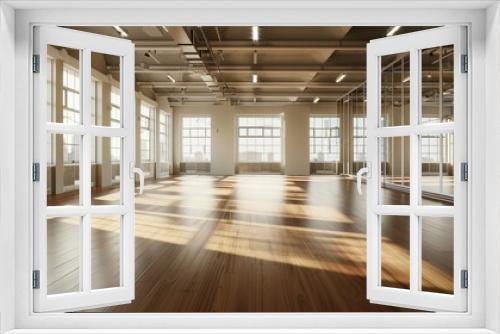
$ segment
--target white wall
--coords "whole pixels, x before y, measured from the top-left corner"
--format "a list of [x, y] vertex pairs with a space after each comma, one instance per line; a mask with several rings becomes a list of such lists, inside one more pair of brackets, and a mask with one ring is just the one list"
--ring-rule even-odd
[[486, 191], [485, 212], [486, 234], [485, 250], [486, 254], [485, 278], [487, 286], [492, 287], [485, 293], [486, 327], [496, 332], [500, 330], [499, 316], [500, 312], [500, 288], [498, 284], [500, 277], [498, 261], [499, 261], [500, 247], [498, 240], [500, 233], [500, 217], [498, 189], [500, 185], [500, 174], [499, 170], [500, 160], [498, 153], [498, 148], [500, 144], [500, 116], [498, 110], [500, 103], [500, 68], [499, 64], [500, 54], [500, 4], [494, 4], [487, 10], [485, 52], [486, 50], [486, 79], [485, 94], [486, 110], [495, 110], [485, 124], [486, 139], [485, 154], [489, 163], [485, 163], [486, 170], [484, 174], [486, 178], [484, 182]]
[[195, 106], [173, 107], [174, 141], [174, 173], [178, 173], [181, 151], [180, 119], [184, 115], [203, 115], [210, 116], [212, 120], [212, 152], [211, 175], [234, 175], [235, 167], [237, 160], [237, 147], [236, 126], [237, 116], [246, 114], [263, 115], [282, 115], [284, 120], [284, 146], [282, 160], [284, 167], [284, 173], [288, 175], [309, 175], [309, 124], [308, 117], [312, 114], [337, 114], [337, 107], [335, 103], [323, 104], [315, 104], [276, 106], [239, 106], [223, 105], [199, 107]]
[[2, 78], [14, 78], [14, 11], [4, 3], [0, 3], [0, 79], [0, 99], [2, 106], [0, 110], [0, 152], [1, 159], [0, 170], [0, 262], [1, 266], [0, 283], [0, 334], [14, 327], [14, 298], [15, 284], [14, 278], [15, 268], [14, 263], [15, 245], [14, 241], [15, 225], [14, 212], [15, 204], [14, 200], [15, 186], [15, 134], [14, 127], [15, 119], [14, 104], [15, 88], [13, 82], [8, 82]]

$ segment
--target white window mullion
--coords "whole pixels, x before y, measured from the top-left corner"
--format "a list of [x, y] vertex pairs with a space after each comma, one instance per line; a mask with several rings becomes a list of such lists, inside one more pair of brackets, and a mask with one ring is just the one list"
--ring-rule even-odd
[[[419, 137], [414, 129], [418, 128], [420, 109], [420, 61], [420, 52], [417, 48], [410, 51], [410, 129], [413, 130], [410, 134], [410, 207], [414, 208], [420, 204], [420, 181], [421, 157], [419, 145]], [[421, 246], [420, 219], [415, 212], [411, 212], [410, 219], [410, 291], [419, 291], [421, 287]]]
[[81, 114], [83, 126], [86, 130], [82, 137], [82, 142], [80, 156], [80, 193], [81, 203], [86, 211], [82, 219], [82, 241], [81, 245], [82, 251], [80, 258], [82, 262], [81, 270], [82, 282], [82, 291], [90, 293], [91, 287], [91, 217], [90, 213], [91, 199], [91, 135], [89, 131], [91, 124], [91, 52], [87, 49], [82, 50], [80, 84], [81, 90], [80, 94], [81, 98]]

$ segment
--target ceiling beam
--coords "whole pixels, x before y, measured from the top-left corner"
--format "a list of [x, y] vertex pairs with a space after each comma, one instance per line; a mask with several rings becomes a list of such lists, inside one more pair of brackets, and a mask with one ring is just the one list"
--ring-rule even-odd
[[[359, 74], [365, 74], [366, 70], [365, 66], [355, 67], [336, 66], [300, 65], [286, 65], [282, 66], [276, 65], [272, 66], [232, 65], [220, 65], [220, 72], [247, 73], [281, 72], [302, 72], [306, 73], [315, 72], [336, 74], [336, 73]], [[181, 72], [198, 72], [217, 71], [216, 67], [195, 66], [191, 65], [187, 66], [176, 66], [154, 65], [148, 66], [136, 66], [136, 73], [158, 73]], [[438, 74], [439, 71], [435, 69], [424, 69], [422, 71], [428, 74]], [[115, 73], [119, 71], [119, 67], [115, 66], [108, 66], [108, 70]], [[446, 74], [452, 74], [454, 71], [442, 71]]]
[[[290, 94], [282, 93], [268, 93], [261, 92], [257, 93], [226, 93], [225, 96], [227, 98], [252, 98], [256, 97], [259, 98], [280, 99], [301, 98], [312, 98], [312, 99], [317, 97], [325, 99], [335, 99], [340, 98], [344, 94], [339, 94], [335, 95], [331, 94], [303, 93], [288, 93]], [[215, 96], [209, 93], [198, 92], [194, 93], [186, 92], [179, 93], [175, 92], [176, 93], [160, 93], [154, 94], [158, 97], [166, 96], [166, 97], [179, 99], [186, 98], [215, 98]]]
[[[347, 89], [355, 87], [360, 83], [356, 82], [351, 83], [343, 82], [339, 84], [333, 84], [329, 82], [259, 82], [255, 83], [249, 82], [226, 82], [230, 87], [239, 88], [303, 88], [301, 87], [324, 89]], [[137, 83], [138, 86], [150, 86], [154, 88], [203, 88], [207, 86], [204, 82], [179, 82], [173, 83], [170, 81], [142, 81]]]
[[[210, 43], [213, 50], [225, 52], [252, 52], [256, 51], [265, 53], [282, 52], [303, 52], [326, 51], [330, 51], [334, 50], [354, 52], [366, 52], [366, 42], [327, 41], [269, 41], [254, 43], [247, 41], [214, 41]], [[206, 46], [197, 46], [197, 50], [206, 50]]]

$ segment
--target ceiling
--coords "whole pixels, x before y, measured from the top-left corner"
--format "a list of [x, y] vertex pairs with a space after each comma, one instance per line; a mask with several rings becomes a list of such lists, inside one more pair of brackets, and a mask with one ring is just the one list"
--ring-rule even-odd
[[[385, 37], [392, 27], [351, 27], [347, 26], [333, 27], [258, 27], [258, 41], [252, 40], [252, 26], [193, 27], [149, 26], [145, 27], [71, 27], [79, 30], [129, 39], [136, 45], [136, 89], [151, 98], [167, 97], [170, 105], [199, 105], [228, 103], [239, 105], [264, 105], [323, 102], [334, 102], [365, 80], [365, 49], [368, 42], [373, 39]], [[118, 78], [119, 65], [114, 57], [105, 57], [107, 71]], [[401, 27], [396, 34], [401, 34], [424, 29], [428, 27]], [[346, 77], [340, 82], [335, 81], [342, 73]], [[257, 75], [257, 82], [252, 81], [253, 75]]]

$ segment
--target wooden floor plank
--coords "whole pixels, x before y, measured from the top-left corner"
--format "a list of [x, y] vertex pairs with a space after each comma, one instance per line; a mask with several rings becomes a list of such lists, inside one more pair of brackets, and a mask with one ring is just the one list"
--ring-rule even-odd
[[[136, 298], [131, 304], [102, 308], [93, 312], [344, 312], [405, 311], [402, 309], [371, 304], [366, 300], [365, 265], [365, 197], [357, 194], [354, 181], [338, 176], [295, 177], [276, 175], [238, 175], [225, 177], [203, 176], [179, 176], [147, 184], [144, 195], [136, 197]], [[427, 221], [424, 233], [424, 288], [431, 291], [449, 291], [452, 287], [452, 243], [449, 226], [437, 219]], [[384, 264], [384, 276], [391, 285], [400, 285], [408, 281], [408, 270], [404, 266], [405, 251], [408, 240], [408, 229], [402, 224], [397, 224], [399, 217], [390, 217], [391, 223], [384, 231], [384, 243], [390, 251]], [[92, 237], [97, 240], [95, 252], [101, 258], [93, 260], [93, 284], [100, 286], [116, 281], [117, 271], [109, 262], [117, 257], [111, 245], [119, 235], [108, 225], [105, 217], [96, 217]], [[74, 279], [76, 261], [63, 251], [72, 246], [63, 242], [49, 252], [57, 274], [49, 278], [51, 288], [63, 290], [74, 287], [64, 279]], [[49, 245], [57, 244], [69, 223], [62, 217], [49, 222]], [[409, 195], [391, 190], [384, 190], [384, 196], [395, 202], [406, 202]], [[107, 198], [114, 200], [112, 194], [95, 192], [95, 201], [105, 204]], [[51, 203], [65, 204], [75, 200], [65, 195], [62, 199], [52, 199]]]

